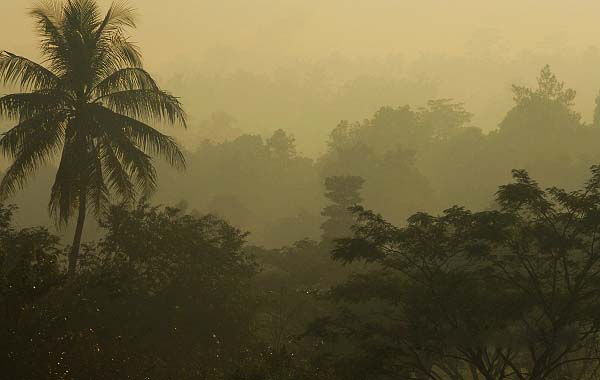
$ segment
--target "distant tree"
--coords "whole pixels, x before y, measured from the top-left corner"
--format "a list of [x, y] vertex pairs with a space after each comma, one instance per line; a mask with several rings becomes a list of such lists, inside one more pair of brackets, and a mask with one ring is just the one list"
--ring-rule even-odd
[[427, 145], [431, 139], [433, 131], [429, 128], [425, 128], [419, 119], [419, 114], [413, 110], [408, 106], [394, 107], [385, 106], [376, 111], [371, 120], [366, 121], [361, 128], [357, 130], [356, 135], [358, 141], [364, 142], [379, 153], [400, 147], [415, 150], [420, 149]]
[[[205, 142], [194, 151], [185, 155], [189, 170], [183, 175], [170, 176], [171, 180], [162, 182], [158, 196], [161, 202], [174, 205], [183, 198], [189, 202], [189, 208], [220, 215], [231, 223], [241, 228], [252, 232], [249, 238], [250, 243], [274, 247], [279, 247], [308, 236], [315, 238], [320, 236], [320, 212], [323, 206], [322, 183], [314, 160], [289, 150], [288, 143], [291, 136], [285, 135], [283, 147], [275, 153], [274, 146], [269, 146], [268, 140], [256, 135], [242, 135], [234, 140], [221, 143]], [[311, 211], [300, 218], [294, 218], [302, 208]], [[286, 227], [291, 229], [281, 233]], [[300, 228], [292, 227], [293, 223]], [[279, 222], [284, 221], [285, 227]]]
[[405, 149], [418, 149], [427, 144], [431, 137], [431, 131], [425, 128], [419, 122], [419, 115], [408, 106], [395, 107], [386, 106], [379, 108], [370, 119], [363, 120], [362, 122], [352, 123], [345, 121], [340, 122], [330, 134], [328, 145], [330, 152], [344, 152], [363, 145], [379, 154], [401, 147]]
[[579, 125], [580, 115], [571, 109], [576, 95], [574, 90], [565, 87], [564, 82], [560, 82], [550, 70], [547, 64], [542, 69], [537, 81], [537, 88], [534, 89], [522, 86], [513, 85], [512, 89], [516, 105], [507, 115], [500, 125], [500, 132], [508, 132], [513, 131], [522, 135], [542, 132], [554, 134], [558, 131], [571, 129]]
[[[360, 123], [351, 124], [343, 121], [331, 132], [328, 150], [318, 161], [321, 178], [340, 176], [361, 176], [367, 184], [362, 195], [366, 204], [395, 221], [400, 221], [416, 211], [428, 207], [427, 203], [431, 200], [432, 192], [427, 178], [423, 176], [418, 167], [422, 152], [429, 151], [435, 139], [431, 131], [431, 126], [425, 126], [419, 113], [407, 106], [394, 108], [390, 107], [382, 107], [371, 118]], [[402, 197], [395, 196], [402, 192]]]
[[329, 148], [333, 150], [345, 146], [354, 144], [355, 137], [354, 135], [357, 129], [361, 125], [352, 124], [346, 120], [342, 120], [330, 133], [328, 143]]
[[185, 124], [185, 115], [178, 100], [160, 89], [150, 75], [143, 69], [139, 50], [125, 35], [126, 28], [135, 27], [132, 10], [116, 2], [103, 17], [96, 0], [72, 0], [65, 3], [46, 2], [30, 11], [37, 23], [37, 30], [41, 40], [41, 50], [48, 68], [8, 52], [0, 52], [0, 80], [5, 84], [19, 84], [24, 92], [0, 97], [0, 115], [19, 121], [17, 125], [4, 134], [0, 140], [0, 148], [5, 155], [15, 159], [0, 183], [0, 194], [5, 197], [22, 188], [30, 175], [40, 167], [60, 155], [60, 162], [51, 194], [49, 209], [59, 223], [66, 223], [76, 215], [77, 221], [68, 267], [72, 276], [76, 271], [83, 228], [88, 206], [99, 216], [113, 193], [127, 201], [133, 200], [138, 190], [147, 193], [156, 188], [156, 174], [149, 154], [161, 155], [172, 165], [183, 168], [185, 164], [184, 158], [175, 141], [145, 123], [151, 121]]
[[270, 238], [274, 247], [280, 247], [288, 245], [292, 242], [295, 242], [304, 239], [318, 239], [321, 233], [320, 226], [322, 219], [320, 215], [310, 213], [304, 209], [299, 209], [297, 215], [278, 219], [266, 226], [266, 233]]
[[457, 133], [458, 128], [466, 126], [472, 119], [473, 115], [464, 109], [464, 104], [460, 103], [453, 103], [451, 99], [438, 99], [428, 101], [426, 108], [421, 108], [419, 111], [420, 122], [423, 128], [430, 131], [434, 137], [441, 139], [446, 139], [450, 136]]
[[508, 159], [501, 160], [499, 155], [493, 148], [498, 148], [501, 152], [506, 148], [502, 146], [495, 147], [492, 143], [495, 139], [477, 127], [462, 127], [446, 139], [437, 141], [426, 151], [420, 152], [418, 167], [424, 177], [429, 181], [429, 185], [435, 195], [434, 199], [428, 203], [428, 206], [435, 204], [435, 208], [442, 208], [450, 204], [462, 204], [470, 208], [481, 209], [489, 208], [490, 203], [489, 194], [493, 193], [498, 183], [507, 174], [511, 164]]
[[573, 106], [576, 95], [576, 91], [565, 87], [565, 83], [558, 80], [556, 76], [551, 70], [549, 65], [545, 65], [541, 70], [537, 80], [537, 90], [522, 86], [514, 85], [512, 87], [515, 102], [518, 104], [536, 98], [541, 98], [560, 103], [566, 106]]
[[546, 66], [541, 70], [538, 80], [537, 89], [513, 85], [515, 104], [500, 123], [498, 131], [490, 135], [491, 145], [489, 149], [496, 154], [489, 159], [498, 162], [504, 162], [505, 171], [512, 167], [522, 167], [552, 183], [566, 185], [565, 175], [578, 174], [568, 182], [580, 181], [585, 175], [584, 169], [596, 161], [590, 160], [584, 163], [576, 162], [583, 157], [575, 151], [587, 150], [588, 141], [595, 141], [594, 131], [589, 128], [585, 128], [581, 121], [581, 115], [572, 108], [576, 94], [574, 90], [567, 88]]
[[210, 113], [208, 119], [201, 121], [198, 127], [198, 132], [203, 140], [208, 140], [219, 143], [229, 140], [233, 140], [243, 134], [243, 132], [240, 128], [236, 127], [236, 119], [228, 113], [221, 111]]
[[600, 93], [596, 96], [595, 100], [595, 104], [593, 118], [593, 125], [596, 126], [600, 126]]
[[354, 219], [352, 214], [350, 208], [361, 203], [362, 199], [360, 193], [362, 186], [365, 182], [363, 178], [355, 176], [339, 176], [326, 178], [325, 183], [326, 192], [325, 197], [333, 203], [323, 209], [322, 214], [326, 219], [321, 226], [323, 241], [328, 242], [341, 238], [351, 235], [351, 228], [354, 223]]
[[251, 213], [245, 204], [241, 202], [239, 198], [230, 194], [220, 194], [211, 199], [206, 209], [207, 212], [212, 214], [237, 225], [244, 225], [250, 221]]
[[267, 141], [267, 146], [269, 150], [276, 158], [283, 159], [287, 159], [295, 157], [297, 153], [295, 143], [295, 139], [292, 135], [288, 135], [284, 130], [278, 128], [273, 134]]

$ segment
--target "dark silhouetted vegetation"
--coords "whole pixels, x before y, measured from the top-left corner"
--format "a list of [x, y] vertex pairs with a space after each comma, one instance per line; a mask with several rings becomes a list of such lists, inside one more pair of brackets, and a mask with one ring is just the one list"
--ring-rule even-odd
[[[162, 90], [142, 65], [141, 54], [125, 33], [135, 26], [132, 10], [118, 1], [104, 14], [95, 0], [45, 1], [31, 10], [41, 40], [42, 64], [8, 52], [0, 52], [0, 81], [21, 91], [0, 97], [0, 114], [15, 124], [0, 137], [0, 150], [10, 161], [0, 184], [0, 374], [0, 379], [38, 380], [123, 379], [310, 380], [596, 380], [600, 374], [600, 139], [600, 97], [590, 124], [575, 109], [576, 94], [545, 65], [534, 86], [512, 85], [513, 102], [494, 130], [484, 132], [473, 123], [477, 118], [465, 103], [449, 98], [424, 99], [422, 90], [402, 81], [415, 104], [378, 105], [367, 120], [333, 122], [323, 153], [306, 156], [288, 125], [279, 125], [266, 136], [252, 135], [237, 127], [237, 118], [221, 110], [196, 124], [213, 136], [185, 152], [174, 139], [158, 130], [165, 124], [187, 124], [180, 99]], [[358, 110], [373, 106], [368, 89], [386, 89], [395, 94], [395, 85], [364, 77], [347, 90]], [[329, 103], [319, 115], [306, 115], [306, 123], [326, 116], [336, 105]], [[290, 106], [275, 102], [272, 112], [285, 114]], [[279, 101], [293, 104], [297, 113], [305, 108], [293, 97]]]

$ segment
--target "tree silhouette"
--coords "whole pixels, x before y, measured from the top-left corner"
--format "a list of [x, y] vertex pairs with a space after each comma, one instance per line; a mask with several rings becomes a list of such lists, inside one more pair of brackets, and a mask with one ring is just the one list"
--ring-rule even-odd
[[327, 191], [324, 196], [332, 202], [322, 210], [322, 216], [328, 218], [322, 223], [321, 228], [323, 232], [322, 236], [323, 242], [329, 242], [350, 236], [352, 232], [351, 228], [354, 223], [354, 217], [350, 209], [363, 201], [360, 192], [365, 181], [362, 177], [356, 176], [334, 176], [325, 179], [325, 187]]
[[499, 187], [495, 199], [497, 206], [494, 210], [474, 212], [455, 205], [437, 216], [421, 212], [412, 215], [402, 227], [389, 223], [380, 215], [359, 206], [353, 208], [356, 220], [352, 237], [337, 240], [331, 256], [342, 263], [375, 264], [366, 271], [352, 274], [345, 282], [333, 287], [326, 296], [338, 305], [338, 312], [315, 321], [309, 328], [312, 334], [346, 348], [338, 358], [345, 372], [356, 376], [348, 378], [390, 378], [403, 371], [408, 372], [407, 379], [493, 380], [512, 379], [524, 380], [594, 378], [599, 364], [600, 325], [598, 321], [600, 281], [600, 253], [597, 242], [600, 225], [600, 166], [592, 166], [590, 177], [581, 188], [571, 191], [556, 187], [544, 189], [524, 170], [513, 170], [513, 182]]
[[175, 167], [185, 168], [185, 160], [176, 142], [147, 124], [153, 122], [186, 125], [186, 117], [178, 99], [159, 88], [153, 79], [143, 68], [139, 50], [125, 35], [126, 29], [135, 27], [133, 11], [121, 3], [114, 3], [104, 16], [95, 0], [70, 0], [65, 3], [43, 2], [29, 13], [36, 20], [45, 66], [8, 52], [0, 51], [0, 80], [5, 84], [18, 84], [23, 92], [4, 96], [0, 100], [0, 115], [15, 120], [19, 123], [0, 138], [0, 148], [3, 154], [14, 160], [0, 183], [0, 194], [5, 197], [22, 188], [28, 178], [34, 171], [60, 154], [60, 160], [49, 204], [49, 210], [60, 224], [67, 223], [77, 212], [77, 221], [72, 248], [69, 257], [69, 274], [75, 273], [87, 206], [91, 206], [98, 216], [114, 194], [126, 202], [134, 199], [138, 193], [149, 193], [156, 188], [156, 174], [150, 154], [161, 156]]

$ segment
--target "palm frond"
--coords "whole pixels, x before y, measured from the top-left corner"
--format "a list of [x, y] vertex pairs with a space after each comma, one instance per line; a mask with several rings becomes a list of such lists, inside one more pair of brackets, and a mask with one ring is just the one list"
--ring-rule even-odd
[[56, 88], [61, 80], [48, 69], [30, 60], [6, 51], [0, 51], [0, 82], [11, 85], [18, 84], [22, 90], [34, 90]]
[[146, 154], [127, 139], [113, 139], [103, 142], [112, 148], [120, 162], [122, 162], [124, 169], [128, 172], [134, 183], [137, 191], [143, 195], [148, 195], [154, 192], [157, 186], [157, 175], [150, 156]]
[[95, 138], [101, 145], [112, 150], [117, 159], [121, 163], [123, 170], [129, 175], [136, 191], [148, 196], [156, 190], [157, 180], [156, 172], [151, 157], [139, 147], [135, 143], [115, 114], [111, 111], [99, 106], [95, 106], [90, 113], [94, 124], [96, 125]]
[[123, 139], [127, 139], [131, 141], [144, 152], [164, 158], [172, 166], [181, 170], [185, 169], [186, 165], [185, 158], [176, 141], [172, 138], [159, 132], [159, 131], [144, 123], [135, 119], [119, 114], [100, 106], [93, 107], [93, 115], [105, 131], [107, 139], [108, 138], [121, 134]]
[[97, 38], [98, 39], [104, 34], [110, 33], [121, 30], [126, 27], [132, 28], [136, 28], [134, 9], [128, 6], [122, 1], [113, 2], [106, 15], [103, 21], [98, 28], [96, 32]]
[[68, 60], [69, 50], [63, 34], [61, 30], [61, 25], [63, 21], [63, 8], [58, 1], [40, 1], [37, 6], [30, 11], [30, 15], [36, 20], [38, 34], [41, 38], [40, 44], [42, 52], [47, 60], [50, 64], [53, 71], [59, 75], [68, 69]]
[[159, 90], [139, 89], [141, 90], [129, 90], [116, 92], [95, 98], [94, 103], [104, 105], [108, 108], [120, 114], [134, 118], [149, 121], [167, 122], [171, 124], [180, 124], [186, 127], [186, 116], [179, 99], [166, 92]]
[[142, 67], [142, 58], [141, 53], [137, 45], [124, 36], [121, 32], [113, 34], [110, 40], [110, 49], [108, 57], [113, 61], [119, 64], [119, 67]]
[[130, 179], [129, 173], [128, 173], [123, 164], [119, 159], [111, 146], [107, 144], [102, 144], [101, 149], [101, 158], [109, 190], [117, 194], [123, 202], [128, 203], [133, 201], [136, 195], [135, 188]]
[[124, 68], [116, 71], [104, 79], [94, 87], [93, 92], [96, 96], [104, 96], [114, 92], [138, 89], [143, 90], [151, 90], [158, 91], [159, 87], [151, 76], [143, 68], [131, 67], [129, 68]]
[[55, 217], [58, 224], [66, 224], [75, 213], [78, 205], [78, 198], [81, 188], [81, 180], [79, 177], [76, 163], [80, 162], [85, 156], [80, 147], [75, 144], [69, 143], [65, 143], [58, 168], [56, 174], [54, 183], [52, 187], [50, 199], [48, 207], [49, 213]]
[[105, 181], [103, 164], [101, 158], [101, 153], [98, 147], [90, 152], [89, 157], [89, 170], [87, 174], [86, 188], [87, 190], [87, 201], [92, 203], [94, 213], [98, 218], [102, 215], [105, 208], [109, 202], [109, 190], [106, 185]]
[[30, 10], [30, 14], [35, 16], [39, 14], [42, 14], [50, 20], [53, 24], [58, 25], [62, 22], [63, 15], [63, 11], [64, 7], [62, 2], [58, 0], [39, 0], [34, 7]]
[[11, 119], [25, 120], [50, 111], [57, 111], [66, 109], [69, 105], [69, 99], [67, 94], [58, 90], [47, 90], [28, 93], [20, 93], [7, 95], [0, 98], [0, 116], [4, 116]]
[[95, 31], [102, 22], [102, 18], [100, 9], [96, 1], [92, 0], [69, 0], [65, 5], [63, 9], [63, 20], [62, 24], [63, 32], [68, 39], [78, 37], [77, 34], [79, 34], [86, 39], [86, 37], [95, 36]]
[[91, 66], [95, 74], [94, 81], [90, 84], [93, 86], [123, 68], [142, 68], [142, 61], [141, 54], [137, 46], [126, 38], [119, 29], [116, 32], [104, 34], [97, 42], [95, 49], [95, 54]]
[[31, 140], [36, 138], [36, 134], [39, 133], [39, 128], [50, 127], [62, 128], [61, 124], [68, 118], [69, 114], [68, 112], [46, 112], [37, 115], [34, 117], [24, 120], [4, 133], [0, 139], [0, 151], [6, 158], [14, 158], [24, 145], [29, 144]]
[[[41, 166], [47, 163], [59, 151], [64, 139], [64, 126], [60, 116], [55, 114], [55, 117], [43, 120], [37, 120], [37, 124], [34, 131], [30, 131], [26, 140], [21, 143], [15, 155], [14, 163], [9, 167], [0, 183], [0, 197], [5, 198], [13, 193], [18, 189], [23, 188], [29, 176]], [[2, 137], [0, 145], [11, 144]], [[9, 148], [16, 151], [17, 146], [13, 146]]]

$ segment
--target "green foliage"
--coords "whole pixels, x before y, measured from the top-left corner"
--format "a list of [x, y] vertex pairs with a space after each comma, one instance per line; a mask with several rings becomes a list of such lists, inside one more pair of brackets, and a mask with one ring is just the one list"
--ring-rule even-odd
[[512, 86], [515, 102], [519, 104], [538, 98], [545, 99], [562, 104], [566, 106], [572, 106], [577, 93], [572, 89], [566, 88], [564, 83], [559, 81], [556, 76], [552, 72], [549, 65], [545, 65], [541, 70], [540, 74], [537, 80], [538, 89], [533, 90], [526, 87], [514, 85]]
[[[439, 99], [426, 103], [421, 107], [383, 107], [368, 120], [358, 123], [342, 122], [332, 131], [328, 149], [315, 160], [289, 149], [292, 136], [287, 132], [278, 132], [266, 138], [233, 132], [231, 140], [216, 142], [205, 142], [186, 154], [188, 171], [184, 174], [172, 171], [166, 164], [158, 163], [157, 172], [163, 180], [155, 199], [159, 203], [174, 204], [185, 198], [191, 208], [203, 213], [215, 213], [243, 229], [253, 231], [249, 238], [252, 243], [274, 248], [305, 238], [318, 239], [320, 235], [319, 225], [324, 221], [319, 212], [327, 203], [322, 187], [326, 178], [334, 176], [360, 176], [366, 180], [361, 193], [365, 207], [381, 212], [387, 220], [400, 225], [410, 215], [419, 211], [438, 213], [450, 204], [462, 204], [472, 209], [485, 209], [491, 206], [489, 196], [499, 183], [506, 181], [512, 168], [525, 168], [542, 183], [571, 188], [585, 178], [587, 168], [600, 158], [594, 142], [600, 137], [600, 130], [582, 124], [571, 107], [541, 97], [515, 105], [507, 113], [498, 130], [486, 132], [468, 122], [469, 112], [457, 100]], [[208, 125], [198, 127], [231, 129], [232, 117], [225, 114], [215, 114]], [[276, 135], [280, 136], [281, 148], [277, 154], [269, 142]], [[444, 136], [435, 134], [433, 129], [445, 129]], [[22, 204], [23, 211], [32, 206]]]
[[[17, 191], [37, 169], [59, 158], [50, 205], [51, 212], [64, 223], [79, 210], [79, 221], [70, 255], [45, 228], [15, 229], [11, 207], [0, 207], [0, 375], [20, 379], [147, 379], [333, 379], [532, 380], [597, 378], [600, 257], [596, 241], [600, 218], [600, 167], [593, 166], [591, 179], [580, 189], [570, 190], [591, 162], [597, 162], [598, 129], [584, 125], [573, 107], [576, 94], [544, 66], [535, 89], [513, 85], [514, 103], [495, 132], [487, 133], [471, 125], [474, 116], [455, 99], [431, 99], [424, 107], [384, 106], [363, 122], [341, 121], [331, 133], [326, 152], [314, 161], [297, 151], [295, 137], [279, 128], [268, 138], [239, 133], [227, 112], [214, 113], [200, 127], [222, 131], [219, 141], [206, 141], [185, 159], [174, 139], [151, 128], [150, 123], [187, 124], [179, 99], [162, 90], [142, 66], [140, 53], [124, 33], [136, 25], [130, 9], [118, 2], [103, 16], [94, 0], [75, 0], [64, 3], [47, 2], [32, 10], [41, 39], [43, 66], [9, 52], [0, 52], [0, 78], [4, 84], [20, 86], [23, 92], [0, 97], [0, 114], [19, 123], [2, 136], [0, 148], [13, 161], [0, 184], [0, 192], [7, 196]], [[151, 155], [164, 158], [168, 166], [191, 169], [183, 179], [173, 176], [160, 187], [160, 199], [180, 203], [180, 209], [132, 201], [157, 189], [157, 175]], [[98, 242], [84, 245], [77, 274], [74, 270], [87, 206], [97, 213], [104, 236]], [[352, 85], [357, 88], [394, 89], [365, 77]], [[492, 203], [489, 195], [514, 166], [513, 182], [500, 187]], [[357, 114], [378, 100], [353, 97]], [[439, 213], [442, 206], [466, 203], [478, 212], [456, 206]], [[544, 189], [528, 173], [556, 187]], [[272, 248], [245, 246], [248, 238]]]
[[[185, 122], [185, 116], [176, 99], [160, 90], [154, 81], [141, 66], [141, 58], [135, 46], [123, 36], [126, 28], [135, 26], [131, 9], [115, 4], [103, 18], [96, 2], [83, 0], [69, 2], [64, 5], [46, 4], [32, 10], [31, 14], [36, 20], [41, 40], [41, 49], [49, 69], [11, 53], [3, 52], [0, 58], [0, 73], [4, 84], [19, 81], [21, 88], [32, 92], [4, 96], [0, 101], [3, 116], [19, 120], [19, 124], [4, 135], [1, 146], [5, 154], [14, 158], [15, 162], [8, 171], [2, 183], [2, 192], [6, 195], [23, 186], [27, 175], [49, 160], [61, 150], [63, 159], [59, 169], [59, 178], [54, 187], [51, 209], [59, 213], [62, 220], [68, 219], [75, 204], [76, 190], [70, 189], [68, 183], [90, 183], [90, 201], [96, 204], [105, 203], [108, 190], [113, 190], [128, 200], [132, 194], [133, 186], [129, 181], [132, 177], [142, 188], [151, 189], [156, 181], [144, 152], [163, 155], [174, 164], [183, 164], [183, 158], [173, 141], [135, 118], [152, 121]], [[69, 159], [69, 154], [77, 154], [77, 160]], [[102, 174], [107, 178], [94, 178]]]
[[426, 108], [420, 110], [419, 115], [424, 128], [431, 131], [434, 137], [440, 139], [445, 139], [454, 134], [461, 128], [471, 122], [473, 115], [464, 109], [464, 104], [460, 103], [452, 103], [452, 99], [438, 99], [429, 101]]
[[43, 2], [29, 12], [36, 22], [45, 66], [8, 52], [0, 51], [0, 84], [18, 84], [23, 92], [0, 97], [0, 115], [14, 120], [18, 123], [0, 138], [0, 151], [13, 160], [0, 183], [0, 195], [5, 198], [23, 188], [28, 178], [42, 166], [59, 157], [60, 161], [51, 194], [49, 209], [59, 222], [66, 223], [78, 213], [78, 221], [70, 263], [71, 273], [75, 269], [87, 205], [99, 216], [107, 206], [111, 195], [116, 195], [125, 201], [132, 201], [138, 192], [146, 194], [156, 189], [156, 173], [149, 154], [160, 156], [176, 167], [185, 168], [185, 160], [175, 141], [146, 124], [152, 122], [186, 125], [186, 117], [178, 99], [159, 88], [151, 76], [143, 69], [139, 50], [125, 35], [128, 28], [135, 27], [133, 11], [121, 3], [115, 3], [103, 17], [96, 0], [75, 0], [64, 2]]
[[409, 218], [407, 227], [396, 227], [377, 215], [360, 207], [355, 208], [358, 223], [353, 237], [339, 240], [332, 256], [337, 260], [347, 262], [374, 262], [378, 266], [367, 273], [354, 275], [345, 283], [332, 289], [329, 297], [340, 306], [337, 315], [318, 320], [312, 326], [313, 333], [333, 341], [342, 339], [352, 350], [347, 354], [336, 354], [347, 369], [347, 358], [352, 358], [351, 372], [383, 378], [402, 371], [413, 377], [468, 379], [479, 376], [489, 379], [543, 379], [567, 373], [571, 376], [584, 375], [589, 367], [599, 364], [596, 353], [599, 334], [597, 313], [600, 307], [596, 295], [599, 290], [600, 256], [596, 242], [600, 219], [600, 169], [594, 165], [591, 177], [581, 189], [569, 192], [556, 187], [544, 190], [523, 170], [513, 171], [514, 182], [500, 187], [497, 194], [498, 210], [473, 213], [459, 207], [448, 209], [440, 217], [419, 213]]
[[42, 228], [34, 228], [18, 230], [13, 227], [13, 213], [15, 208], [11, 206], [0, 206], [0, 347], [2, 360], [0, 360], [0, 374], [7, 378], [18, 378], [20, 364], [34, 368], [41, 364], [37, 361], [37, 356], [29, 356], [25, 349], [34, 345], [26, 340], [38, 331], [27, 324], [27, 316], [33, 313], [37, 313], [36, 305], [43, 302], [46, 296], [64, 284], [65, 277], [61, 269], [60, 261], [63, 256], [58, 243], [58, 238], [49, 234], [47, 230]]
[[[274, 132], [272, 139], [264, 139], [259, 136], [244, 135], [230, 141], [219, 143], [205, 141], [196, 151], [186, 154], [188, 168], [184, 176], [159, 168], [161, 176], [168, 178], [163, 181], [155, 199], [166, 204], [173, 204], [183, 199], [189, 202], [190, 207], [202, 213], [212, 213], [221, 217], [241, 228], [253, 232], [249, 237], [251, 243], [272, 248], [279, 247], [307, 237], [317, 239], [320, 235], [319, 227], [321, 220], [319, 213], [323, 205], [321, 183], [314, 161], [293, 151], [292, 137], [282, 132]], [[278, 138], [281, 144], [277, 148], [273, 145]], [[188, 184], [203, 184], [197, 186]]]
[[[11, 338], [3, 342], [2, 357], [10, 359], [3, 373], [15, 374], [15, 378], [122, 378], [163, 378], [201, 376], [223, 376], [234, 369], [254, 348], [251, 326], [255, 305], [248, 287], [256, 271], [256, 264], [242, 249], [246, 235], [214, 216], [191, 217], [171, 208], [160, 208], [141, 203], [133, 209], [122, 206], [112, 206], [101, 222], [107, 234], [98, 244], [85, 246], [79, 274], [65, 283], [64, 267], [59, 265], [60, 250], [56, 249], [57, 239], [40, 230], [12, 231], [7, 225], [2, 233], [2, 307], [8, 311], [2, 318], [10, 317], [11, 324], [3, 324], [3, 337]], [[3, 210], [7, 224], [11, 213]]]
[[273, 134], [267, 141], [267, 146], [269, 150], [276, 158], [281, 159], [287, 159], [292, 158], [297, 155], [295, 143], [295, 138], [292, 136], [288, 136], [284, 130], [278, 128]]

